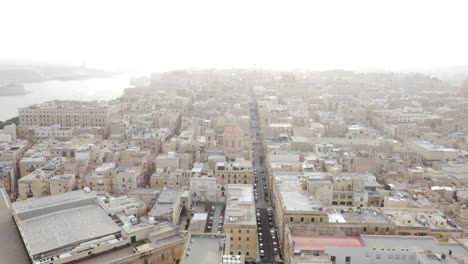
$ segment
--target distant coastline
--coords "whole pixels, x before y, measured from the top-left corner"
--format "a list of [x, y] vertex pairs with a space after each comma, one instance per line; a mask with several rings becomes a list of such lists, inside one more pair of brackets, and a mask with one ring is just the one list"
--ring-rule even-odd
[[29, 91], [25, 89], [23, 84], [21, 83], [0, 83], [0, 96], [11, 96], [24, 95], [28, 93]]
[[4, 61], [0, 61], [0, 83], [19, 83], [36, 82], [58, 80], [84, 80], [94, 78], [112, 78], [113, 73], [98, 69], [93, 68], [89, 68], [85, 66], [62, 65], [54, 64], [45, 64], [38, 62]]
[[6, 120], [18, 115], [18, 108], [27, 106], [52, 100], [80, 100], [84, 101], [95, 100], [109, 100], [117, 98], [122, 95], [124, 89], [129, 87], [129, 74], [110, 74], [108, 78], [103, 76], [98, 77], [93, 75], [91, 78], [65, 78], [50, 80], [45, 80], [26, 82], [22, 82], [26, 93], [19, 95], [0, 95], [0, 120]]

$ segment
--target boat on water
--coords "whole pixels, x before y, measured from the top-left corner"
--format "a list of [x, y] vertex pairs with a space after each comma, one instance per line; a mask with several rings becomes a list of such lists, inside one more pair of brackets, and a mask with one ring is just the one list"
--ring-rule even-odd
[[5, 95], [23, 95], [27, 93], [27, 91], [22, 83], [0, 83], [0, 96]]

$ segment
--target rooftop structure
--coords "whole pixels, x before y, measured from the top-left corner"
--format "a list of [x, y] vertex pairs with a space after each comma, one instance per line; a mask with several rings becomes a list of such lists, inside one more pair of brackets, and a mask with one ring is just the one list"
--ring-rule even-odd
[[248, 184], [229, 184], [227, 187], [227, 197], [225, 217], [230, 220], [226, 223], [244, 224], [249, 225], [256, 224], [255, 214], [255, 210], [253, 192], [253, 186]]
[[329, 218], [329, 223], [366, 223], [381, 224], [390, 223], [385, 216], [378, 208], [339, 208], [335, 207], [333, 208], [328, 208], [327, 210]]
[[184, 264], [199, 264], [203, 263], [210, 264], [216, 264], [221, 263], [224, 252], [225, 234], [210, 235], [192, 234], [189, 238], [185, 250], [185, 254], [181, 263]]
[[81, 190], [62, 194], [40, 198], [34, 198], [19, 202], [13, 203], [13, 215], [24, 243], [32, 261], [44, 260], [52, 258], [64, 258], [80, 252], [80, 248], [84, 242], [98, 239], [106, 237], [110, 240], [120, 237], [120, 229], [115, 223], [102, 209], [96, 202], [96, 193]]
[[322, 251], [328, 247], [336, 247], [357, 248], [365, 246], [363, 242], [359, 237], [349, 236], [330, 236], [322, 235], [300, 234], [296, 233], [291, 235], [294, 242], [294, 249], [302, 251], [303, 250], [308, 251], [317, 250]]
[[436, 229], [455, 230], [460, 229], [455, 222], [447, 220], [444, 214], [439, 211], [435, 209], [414, 208], [410, 209], [388, 208], [382, 208], [381, 210], [384, 215], [392, 222], [397, 226], [404, 227], [424, 227], [432, 229]]
[[316, 211], [322, 208], [321, 202], [312, 196], [307, 192], [302, 190], [302, 180], [299, 174], [295, 173], [275, 173], [275, 182], [281, 201], [282, 205], [285, 210], [292, 211]]
[[181, 211], [185, 205], [188, 210], [190, 205], [189, 199], [190, 195], [188, 191], [180, 189], [167, 189], [156, 195], [157, 199], [155, 204], [149, 213], [149, 216], [153, 217], [156, 219], [162, 219], [171, 220], [175, 223], [177, 223], [179, 219]]
[[195, 213], [190, 221], [189, 227], [188, 228], [188, 232], [193, 233], [204, 233], [205, 228], [208, 216], [208, 214], [206, 213]]
[[369, 249], [375, 250], [375, 254], [380, 254], [380, 252], [384, 253], [389, 251], [394, 253], [403, 252], [410, 252], [416, 255], [410, 263], [465, 263], [468, 259], [468, 249], [462, 243], [458, 242], [440, 243], [432, 237], [398, 236], [382, 236], [362, 235], [362, 239]]

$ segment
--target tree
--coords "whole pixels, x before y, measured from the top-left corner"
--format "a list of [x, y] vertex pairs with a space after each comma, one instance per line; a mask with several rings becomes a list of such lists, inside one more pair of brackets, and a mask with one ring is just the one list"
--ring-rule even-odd
[[0, 129], [2, 129], [7, 125], [13, 124], [13, 123], [17, 125], [19, 124], [19, 117], [15, 117], [10, 119], [9, 119], [4, 122], [2, 121], [0, 121]]

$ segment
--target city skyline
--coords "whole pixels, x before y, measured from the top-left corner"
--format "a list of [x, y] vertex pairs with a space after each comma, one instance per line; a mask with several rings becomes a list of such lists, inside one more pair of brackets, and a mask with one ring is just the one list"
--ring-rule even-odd
[[467, 1], [372, 1], [368, 0], [292, 1], [164, 1], [19, 0], [0, 3], [0, 167], [0, 240], [0, 263], [24, 264], [319, 264], [468, 264], [468, 68]]

